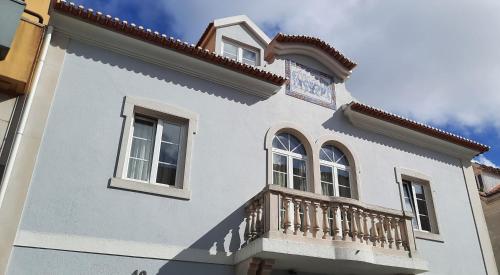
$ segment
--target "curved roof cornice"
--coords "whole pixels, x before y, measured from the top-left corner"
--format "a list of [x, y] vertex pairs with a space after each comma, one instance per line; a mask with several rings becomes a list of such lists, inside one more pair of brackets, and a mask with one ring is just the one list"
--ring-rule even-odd
[[309, 56], [319, 61], [333, 72], [343, 79], [348, 78], [357, 64], [350, 60], [329, 44], [317, 38], [308, 36], [296, 35], [289, 35], [278, 33], [269, 44], [265, 51], [265, 61], [272, 62], [277, 55], [296, 54]]

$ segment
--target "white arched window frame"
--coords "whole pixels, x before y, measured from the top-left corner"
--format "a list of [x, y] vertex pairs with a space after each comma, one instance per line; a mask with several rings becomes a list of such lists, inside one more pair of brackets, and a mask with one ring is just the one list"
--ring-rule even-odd
[[343, 151], [332, 145], [323, 145], [320, 150], [320, 176], [322, 195], [335, 196], [353, 198], [352, 177], [351, 167], [346, 155]]
[[272, 154], [272, 171], [273, 183], [285, 187], [304, 191], [308, 191], [308, 172], [309, 168], [306, 150], [302, 142], [298, 138], [291, 134], [285, 132], [276, 134], [273, 139]]

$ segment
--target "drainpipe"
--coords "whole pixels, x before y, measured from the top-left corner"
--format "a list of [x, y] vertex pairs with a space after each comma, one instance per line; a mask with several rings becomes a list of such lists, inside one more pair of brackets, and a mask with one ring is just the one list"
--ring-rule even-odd
[[32, 83], [29, 89], [28, 93], [28, 97], [25, 104], [24, 110], [21, 116], [20, 122], [17, 130], [14, 139], [12, 150], [7, 163], [3, 178], [1, 182], [0, 189], [0, 210], [2, 205], [5, 194], [11, 175], [13, 168], [14, 163], [18, 152], [20, 143], [26, 126], [27, 120], [35, 95], [38, 83], [45, 60], [50, 42], [53, 30], [53, 26], [48, 26], [44, 38], [39, 58], [36, 65]]

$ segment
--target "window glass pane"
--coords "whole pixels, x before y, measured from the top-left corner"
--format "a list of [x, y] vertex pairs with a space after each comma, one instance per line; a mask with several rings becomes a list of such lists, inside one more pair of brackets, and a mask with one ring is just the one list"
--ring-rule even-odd
[[418, 225], [417, 220], [415, 208], [415, 203], [413, 200], [413, 194], [411, 184], [411, 182], [404, 180], [403, 181], [404, 201], [405, 205], [405, 209], [406, 211], [410, 211], [413, 213], [414, 217], [412, 220], [412, 227], [418, 229]]
[[180, 145], [163, 142], [161, 142], [160, 152], [159, 157], [159, 161], [164, 163], [176, 165], [178, 160], [179, 152], [179, 146]]
[[152, 153], [154, 142], [155, 123], [150, 121], [144, 120], [137, 117], [134, 121], [134, 128], [128, 168], [127, 173], [128, 178], [147, 181], [149, 180], [151, 165]]
[[327, 182], [329, 183], [333, 183], [333, 170], [331, 167], [327, 166], [325, 166], [321, 165], [320, 167], [321, 177], [321, 181]]
[[342, 197], [346, 197], [350, 198], [351, 196], [351, 191], [349, 179], [349, 172], [347, 171], [342, 170], [338, 169], [337, 171], [338, 177], [339, 191], [339, 195]]
[[254, 66], [256, 65], [256, 61], [257, 55], [255, 52], [245, 49], [242, 49], [242, 62], [246, 64]]
[[227, 57], [231, 59], [237, 60], [238, 58], [238, 47], [237, 47], [234, 45], [230, 44], [226, 42], [225, 41], [223, 47], [224, 49], [223, 56]]
[[279, 185], [285, 187], [287, 187], [287, 158], [284, 156], [276, 154], [273, 154], [273, 184]]
[[293, 185], [294, 189], [303, 190], [301, 191], [306, 191], [306, 162], [303, 160], [293, 159]]
[[429, 217], [424, 215], [419, 215], [421, 227], [421, 229], [427, 231], [431, 231], [431, 227], [430, 224]]
[[283, 141], [280, 141], [278, 136], [275, 136], [273, 140], [273, 148], [284, 150], [288, 150], [282, 142]]
[[181, 127], [178, 125], [169, 123], [165, 123], [163, 124], [162, 141], [178, 144], [180, 143], [180, 139]]
[[417, 207], [418, 205], [419, 214], [428, 215], [428, 211], [426, 203], [424, 200], [417, 199]]
[[150, 162], [131, 158], [129, 161], [129, 163], [127, 177], [131, 179], [135, 179], [144, 181], [148, 181], [149, 180], [150, 168]]
[[293, 160], [293, 174], [297, 176], [304, 177], [306, 177], [306, 163], [304, 160], [294, 159]]
[[333, 162], [334, 161], [333, 154], [333, 147], [329, 145], [326, 145], [322, 147], [320, 153], [320, 159], [327, 161]]
[[322, 190], [322, 194], [325, 195], [330, 196], [334, 196], [333, 187], [333, 168], [331, 167], [321, 165], [320, 168], [321, 180]]
[[333, 184], [332, 184], [325, 182], [321, 182], [322, 190], [322, 195], [330, 196], [334, 196]]
[[415, 195], [417, 199], [420, 199], [425, 200], [425, 198], [424, 189], [422, 185], [413, 183], [413, 184], [415, 191]]
[[333, 147], [335, 163], [336, 163], [347, 166], [349, 165], [348, 161], [345, 155], [342, 151], [335, 147]]
[[158, 167], [157, 176], [156, 182], [158, 183], [170, 185], [175, 186], [176, 172], [176, 166], [165, 164], [159, 163]]
[[293, 148], [292, 147], [292, 152], [302, 155], [306, 155], [306, 152], [302, 144], [299, 144], [297, 147]]
[[284, 156], [276, 154], [273, 154], [273, 169], [274, 171], [278, 171], [286, 173], [287, 171], [287, 158]]
[[307, 191], [306, 184], [306, 179], [301, 177], [294, 176], [293, 179], [293, 183], [294, 189], [303, 191]]
[[285, 133], [281, 133], [281, 134], [276, 135], [276, 137], [281, 143], [285, 148], [286, 149], [283, 149], [288, 151], [290, 147], [289, 140], [289, 135]]
[[297, 147], [298, 148], [301, 144], [300, 141], [295, 137], [291, 135], [287, 135], [289, 136], [290, 144], [290, 151], [295, 151]]

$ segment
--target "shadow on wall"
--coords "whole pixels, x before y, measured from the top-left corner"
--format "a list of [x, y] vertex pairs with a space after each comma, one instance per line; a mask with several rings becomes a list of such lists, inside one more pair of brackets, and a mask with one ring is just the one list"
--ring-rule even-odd
[[[242, 234], [244, 229], [244, 221], [245, 215], [244, 206], [242, 205], [214, 227], [192, 244], [189, 248], [184, 250], [171, 260], [159, 269], [157, 275], [164, 275], [171, 274], [180, 275], [203, 274], [219, 274], [221, 275], [228, 274], [234, 275], [234, 267], [228, 264], [232, 264], [233, 260], [233, 254], [240, 249], [243, 242]], [[200, 258], [205, 261], [209, 261], [216, 264], [199, 264], [189, 261], [196, 258]], [[196, 221], [193, 219], [193, 226], [196, 226]]]
[[[190, 89], [196, 92], [206, 93], [212, 95], [235, 102], [247, 105], [252, 105], [262, 100], [262, 98], [246, 93], [206, 80], [185, 74], [163, 66], [157, 65], [132, 57], [121, 54], [115, 53], [109, 50], [86, 44], [82, 42], [71, 40], [67, 48], [67, 53], [70, 54], [114, 67], [132, 72]], [[122, 83], [128, 83], [118, 79], [105, 70], [98, 72], [106, 75], [100, 75], [101, 78], [106, 77], [106, 81], [112, 82], [112, 86], [116, 88], [122, 87], [131, 88]], [[122, 94], [126, 95], [131, 93], [123, 91]], [[86, 68], [78, 68], [81, 70], [91, 70]], [[169, 93], [168, 89], [161, 92]], [[98, 76], [97, 72], [91, 72]]]
[[344, 116], [343, 111], [339, 108], [329, 119], [322, 123], [323, 128], [345, 134], [354, 138], [364, 140], [365, 142], [374, 143], [389, 147], [401, 151], [433, 160], [439, 162], [446, 163], [446, 164], [459, 167], [460, 163], [456, 158], [440, 153], [412, 144], [393, 138], [388, 137], [380, 134], [357, 128], [350, 123], [348, 119]]

